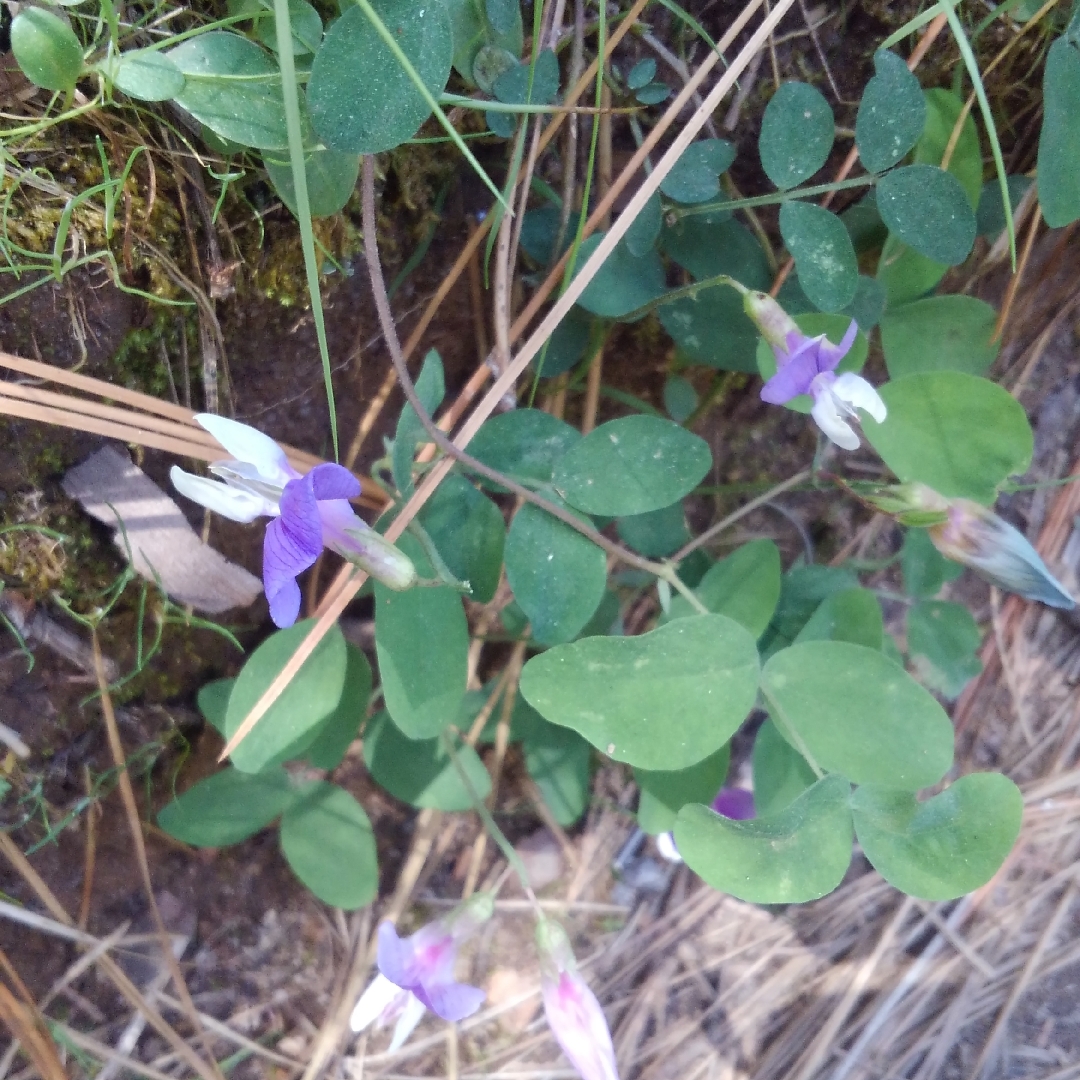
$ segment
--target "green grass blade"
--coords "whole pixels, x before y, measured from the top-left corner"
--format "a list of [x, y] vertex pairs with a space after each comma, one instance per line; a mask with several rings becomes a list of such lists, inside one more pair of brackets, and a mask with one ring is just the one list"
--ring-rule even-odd
[[943, 9], [941, 2], [934, 4], [914, 18], [910, 20], [884, 40], [877, 48], [881, 49], [889, 49], [911, 34], [920, 29], [939, 15]]
[[954, 6], [954, 0], [940, 0], [963, 60], [971, 78], [991, 147], [1001, 193], [1010, 246], [1011, 265], [1014, 272], [1016, 268], [1016, 240], [1005, 166], [989, 102], [975, 56]]
[[335, 402], [322, 303], [305, 167], [300, 107], [293, 53], [292, 32], [287, 0], [274, 0], [276, 34], [290, 157], [308, 288], [323, 370], [325, 392], [329, 410], [331, 433], [335, 461], [339, 460], [339, 445]]

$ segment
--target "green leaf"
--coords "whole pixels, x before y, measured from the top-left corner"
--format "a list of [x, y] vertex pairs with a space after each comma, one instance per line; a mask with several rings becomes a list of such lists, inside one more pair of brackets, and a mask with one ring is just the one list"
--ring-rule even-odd
[[[759, 539], [744, 544], [730, 555], [711, 566], [695, 589], [695, 594], [711, 612], [727, 616], [744, 626], [755, 638], [760, 636], [769, 625], [781, 593], [781, 568], [779, 551], [773, 540]], [[673, 596], [668, 619], [673, 620], [698, 615], [683, 596]]]
[[640, 103], [647, 106], [659, 104], [664, 101], [670, 96], [671, 92], [670, 88], [662, 82], [651, 82], [636, 93], [636, 100]]
[[469, 582], [472, 588], [471, 599], [481, 603], [491, 602], [497, 589], [502, 565], [506, 528], [502, 513], [493, 502], [457, 473], [450, 473], [438, 487], [421, 512], [421, 521], [447, 566], [458, 580]]
[[[490, 25], [483, 0], [444, 0], [452, 26], [453, 42], [453, 63], [455, 68], [464, 79], [471, 84], [474, 76], [474, 64], [481, 48], [485, 46], [506, 51], [512, 60], [520, 56], [523, 46], [523, 28], [519, 7], [516, 22], [507, 33], [502, 33]], [[490, 91], [489, 86], [484, 88], [486, 93]]]
[[944, 558], [934, 545], [926, 529], [920, 528], [910, 528], [905, 531], [905, 536], [901, 552], [901, 565], [905, 590], [911, 597], [926, 598], [935, 596], [946, 581], [956, 579], [963, 571], [963, 567]]
[[925, 126], [927, 107], [918, 79], [911, 73], [904, 60], [892, 52], [880, 50], [874, 54], [875, 75], [866, 85], [856, 118], [856, 143], [862, 163], [869, 173], [882, 172], [899, 162], [921, 137]]
[[668, 506], [643, 514], [618, 518], [617, 529], [620, 539], [636, 552], [648, 558], [653, 558], [671, 555], [689, 541], [690, 537], [686, 522], [683, 504], [679, 501]]
[[[304, 157], [311, 216], [316, 218], [332, 216], [344, 208], [354, 190], [359, 173], [359, 156], [320, 147]], [[293, 176], [290, 163], [286, 160], [280, 161], [264, 157], [264, 165], [273, 186], [281, 200], [295, 216], [297, 212]]]
[[200, 688], [197, 697], [197, 705], [204, 718], [221, 734], [225, 735], [225, 721], [230, 694], [235, 683], [235, 678], [224, 678], [209, 682]]
[[348, 792], [326, 781], [313, 781], [303, 789], [283, 814], [280, 831], [282, 852], [296, 876], [324, 903], [347, 910], [355, 910], [371, 902], [378, 890], [378, 868], [375, 844], [370, 822], [362, 807]]
[[[312, 65], [307, 97], [315, 130], [330, 148], [357, 154], [372, 154], [392, 149], [412, 137], [431, 113], [428, 104], [360, 7], [349, 6], [328, 31]], [[446, 87], [454, 51], [453, 33], [445, 5], [439, 2], [417, 4], [410, 0], [376, 0], [373, 6], [431, 93], [437, 97]]]
[[607, 756], [648, 770], [680, 770], [705, 758], [727, 742], [752, 707], [757, 689], [758, 659], [752, 636], [739, 624], [721, 615], [680, 620], [638, 637], [592, 637], [552, 649], [529, 660], [522, 672], [521, 693], [549, 721], [574, 729]]
[[625, 234], [623, 241], [629, 254], [635, 258], [643, 258], [654, 248], [662, 226], [662, 203], [658, 193], [654, 193], [646, 202], [641, 211], [634, 220]]
[[546, 350], [533, 360], [533, 370], [539, 370], [542, 378], [551, 378], [570, 370], [582, 360], [590, 342], [594, 318], [575, 304], [562, 320], [548, 340]]
[[1037, 171], [1040, 204], [1047, 223], [1051, 228], [1063, 227], [1080, 218], [1080, 170], [1076, 169], [1080, 156], [1080, 52], [1063, 36], [1051, 44], [1047, 57], [1043, 80], [1044, 114], [1038, 149]]
[[960, 182], [951, 174], [935, 166], [916, 164], [895, 169], [884, 175], [877, 186], [877, 202], [882, 218], [891, 231], [902, 241], [927, 258], [948, 265], [956, 265], [963, 262], [971, 251], [976, 235], [976, 220], [972, 205]]
[[[411, 404], [406, 403], [402, 409], [396, 429], [392, 454], [392, 469], [395, 483], [402, 494], [407, 497], [414, 491], [411, 473], [417, 445], [425, 439], [425, 429]], [[415, 382], [416, 392], [428, 415], [432, 417], [445, 396], [445, 382], [442, 362], [438, 352], [432, 348], [425, 357], [421, 371]]]
[[[396, 798], [418, 808], [429, 808], [447, 812], [471, 810], [475, 803], [448, 753], [442, 737], [414, 741], [405, 737], [384, 711], [374, 716], [365, 729], [364, 742], [364, 760], [374, 780]], [[460, 764], [480, 800], [485, 799], [491, 791], [490, 776], [475, 751], [455, 736], [455, 748]]]
[[659, 307], [660, 322], [677, 345], [679, 357], [685, 361], [703, 364], [713, 369], [751, 372], [755, 370], [755, 352], [759, 334], [746, 315], [739, 295], [729, 289], [714, 287], [702, 292], [695, 297], [683, 297]]
[[113, 81], [116, 88], [131, 97], [146, 101], [160, 101], [172, 99], [181, 93], [185, 85], [185, 77], [173, 61], [161, 51], [137, 50], [122, 54], [118, 61]]
[[[459, 595], [447, 586], [413, 588], [400, 593], [375, 583], [375, 640], [385, 705], [397, 727], [410, 739], [434, 738], [455, 719], [466, 689], [469, 634], [467, 621]], [[412, 559], [421, 576], [432, 576], [433, 572], [418, 542], [408, 534], [400, 538], [397, 545]]]
[[258, 774], [243, 773], [231, 766], [193, 785], [183, 794], [166, 805], [158, 815], [158, 824], [168, 834], [185, 843], [198, 847], [222, 847], [241, 842], [259, 831], [280, 815], [294, 798], [294, 790], [283, 768], [275, 767]]
[[672, 421], [640, 414], [607, 422], [596, 428], [568, 451], [555, 466], [552, 483], [567, 502], [589, 514], [605, 516], [624, 516], [644, 513], [664, 507], [690, 493], [706, 475], [712, 464], [712, 456], [708, 444]]
[[[811, 312], [794, 316], [795, 323], [803, 333], [810, 337], [824, 334], [831, 343], [839, 344], [851, 323], [851, 316]], [[836, 370], [838, 374], [861, 371], [869, 354], [869, 341], [866, 333], [859, 329], [850, 350], [841, 361]], [[775, 354], [764, 339], [759, 337], [756, 344], [756, 366], [762, 378], [767, 381], [776, 373], [777, 365]], [[794, 411], [809, 415], [814, 403], [809, 394], [796, 396], [786, 406]]]
[[970, 611], [962, 605], [943, 601], [923, 600], [907, 611], [907, 643], [917, 673], [924, 683], [950, 700], [956, 700], [970, 680], [982, 672], [982, 664], [977, 654], [982, 641], [982, 635]]
[[[334, 626], [322, 639], [278, 698], [233, 753], [232, 762], [242, 772], [255, 773], [280, 762], [299, 757], [315, 738], [321, 723], [338, 707], [345, 681], [347, 662], [345, 641], [338, 626]], [[251, 654], [237, 678], [229, 696], [225, 719], [225, 738], [231, 738], [252, 709], [295, 652], [314, 624], [314, 620], [307, 619], [274, 633]]]
[[864, 334], [869, 334], [870, 330], [879, 323], [885, 311], [887, 300], [885, 287], [875, 278], [859, 275], [855, 296], [850, 304], [842, 312], [851, 316]]
[[752, 756], [753, 786], [755, 806], [758, 816], [767, 818], [787, 807], [815, 783], [817, 778], [807, 761], [784, 739], [771, 719], [766, 719], [758, 731], [754, 744]]
[[637, 62], [627, 75], [626, 82], [628, 89], [635, 91], [642, 88], [654, 79], [657, 71], [657, 63], [655, 59], [647, 58]]
[[902, 790], [916, 790], [936, 783], [951, 766], [953, 755], [953, 728], [943, 709], [925, 689], [876, 649], [840, 641], [811, 641], [796, 644], [773, 655], [762, 670], [761, 686], [781, 734], [812, 763], [825, 771], [838, 773], [857, 784], [874, 783]]
[[1011, 395], [988, 380], [960, 372], [934, 372], [895, 379], [879, 389], [888, 410], [887, 420], [880, 425], [867, 416], [862, 427], [869, 441], [900, 480], [923, 482], [947, 498], [966, 497], [988, 504], [995, 499], [997, 488], [1007, 477], [1025, 472], [1033, 454], [1033, 434], [1022, 407]]
[[711, 887], [752, 903], [802, 903], [824, 896], [840, 884], [852, 858], [852, 832], [849, 784], [839, 776], [824, 777], [785, 808], [770, 815], [745, 821], [730, 820], [701, 805], [689, 804], [679, 812], [674, 831], [676, 845], [689, 866]]
[[21, 8], [10, 24], [10, 40], [12, 52], [22, 72], [30, 82], [44, 89], [54, 91], [67, 91], [73, 88], [83, 69], [83, 52], [80, 42], [67, 22], [44, 8], [31, 6]]
[[[634, 257], [629, 250], [624, 239], [618, 243], [579, 297], [578, 302], [582, 308], [600, 317], [616, 319], [629, 314], [659, 298], [665, 291], [664, 268], [658, 254], [651, 249], [641, 258]], [[604, 233], [595, 233], [581, 244], [578, 252], [577, 265], [579, 272], [603, 239]]]
[[371, 697], [373, 678], [370, 664], [362, 651], [354, 645], [346, 642], [346, 670], [344, 684], [338, 706], [320, 726], [316, 737], [303, 755], [313, 768], [332, 770], [338, 766], [355, 738]]
[[858, 282], [858, 267], [850, 236], [838, 217], [826, 209], [806, 202], [792, 201], [784, 204], [780, 212], [780, 230], [785, 242], [795, 261], [801, 286], [812, 303], [822, 311], [833, 312], [846, 307], [854, 298]]
[[799, 632], [795, 643], [825, 640], [845, 641], [877, 650], [882, 648], [884, 631], [881, 607], [875, 595], [867, 589], [855, 588], [837, 592], [826, 598]]
[[687, 147], [660, 185], [660, 190], [669, 198], [682, 204], [695, 204], [705, 202], [718, 197], [720, 190], [718, 177], [729, 168], [735, 159], [736, 153], [734, 145], [724, 139], [706, 139], [693, 143]]
[[[322, 40], [323, 30], [322, 20], [317, 10], [306, 0], [288, 0], [293, 51], [294, 56], [301, 56], [316, 53]], [[262, 44], [273, 51], [277, 52], [277, 34], [275, 17], [272, 11], [257, 21], [257, 35]]]
[[939, 282], [948, 270], [946, 265], [927, 258], [890, 235], [884, 245], [877, 269], [877, 280], [885, 287], [888, 307], [894, 307], [916, 299], [926, 294]]
[[538, 409], [518, 409], [495, 415], [485, 421], [469, 445], [469, 453], [484, 464], [514, 479], [545, 484], [551, 481], [556, 462], [572, 447], [581, 440], [581, 432], [555, 417]]
[[546, 645], [568, 641], [577, 636], [597, 609], [606, 585], [606, 559], [603, 551], [591, 541], [540, 508], [527, 503], [515, 515], [507, 535], [504, 555], [507, 579], [517, 601], [529, 618], [534, 639]]
[[[914, 156], [915, 163], [939, 166], [953, 139], [953, 133], [962, 111], [966, 110], [965, 101], [955, 93], [942, 87], [924, 91], [927, 108], [926, 125], [917, 145]], [[982, 155], [977, 128], [969, 109], [961, 129], [961, 133], [952, 149], [948, 170], [959, 182], [964, 190], [972, 207], [977, 206], [983, 181]]]
[[241, 145], [267, 149], [286, 149], [288, 144], [279, 67], [272, 56], [249, 39], [224, 31], [210, 31], [184, 41], [165, 54], [185, 76], [184, 90], [173, 98], [178, 105], [219, 136]]
[[766, 107], [763, 117], [758, 145], [762, 166], [769, 179], [782, 190], [794, 187], [809, 178], [825, 164], [834, 142], [834, 118], [828, 103], [820, 92], [807, 83], [789, 82], [781, 85]]
[[549, 723], [522, 700], [515, 708], [513, 725], [515, 733], [520, 735], [526, 770], [536, 784], [545, 803], [558, 824], [567, 827], [577, 823], [589, 804], [592, 748], [582, 737], [572, 730]]
[[[551, 104], [558, 97], [560, 73], [557, 58], [552, 50], [544, 49], [537, 55], [534, 71], [528, 62], [518, 64], [501, 74], [493, 84], [492, 93], [500, 101], [507, 104]], [[531, 95], [529, 91], [530, 70], [533, 78]]]
[[889, 883], [907, 894], [934, 901], [949, 900], [981, 887], [997, 872], [1014, 844], [1020, 830], [1023, 807], [1022, 795], [1009, 778], [997, 773], [973, 773], [960, 778], [942, 793], [920, 804], [912, 794], [861, 786], [851, 799], [856, 836], [868, 859]]
[[795, 567], [782, 577], [780, 597], [768, 628], [761, 642], [763, 657], [769, 657], [775, 652], [790, 645], [821, 603], [826, 598], [836, 592], [857, 587], [859, 583], [857, 577], [848, 569], [812, 565]]
[[997, 355], [999, 343], [992, 340], [997, 314], [991, 306], [978, 298], [958, 294], [931, 297], [891, 309], [881, 323], [882, 345], [891, 378], [922, 372], [945, 370], [963, 371], [975, 375], [983, 375]]
[[677, 423], [684, 424], [698, 407], [700, 399], [696, 389], [688, 379], [677, 375], [670, 375], [665, 381], [663, 392], [664, 406], [670, 417]]
[[[995, 239], [1006, 229], [1006, 223], [1000, 185], [996, 180], [986, 181], [982, 188], [976, 212], [978, 235]], [[1023, 175], [1014, 175], [1006, 177], [1006, 182], [1011, 210], [1015, 214], [1021, 200], [1034, 182], [1031, 178]]]
[[[767, 290], [771, 284], [771, 275], [767, 258], [758, 238], [748, 229], [732, 219], [730, 211], [717, 211], [678, 219], [674, 225], [665, 225], [661, 234], [662, 251], [698, 281], [724, 274], [733, 277], [748, 288]], [[701, 301], [712, 295], [733, 296], [741, 311], [742, 299], [728, 287], [715, 287], [698, 294]], [[670, 305], [660, 308], [661, 314]]]
[[635, 769], [634, 773], [640, 792], [637, 815], [639, 827], [651, 836], [673, 830], [679, 809], [690, 803], [710, 804], [722, 787], [727, 776], [730, 762], [730, 748], [726, 744], [718, 751], [689, 768], [675, 771], [651, 771]]

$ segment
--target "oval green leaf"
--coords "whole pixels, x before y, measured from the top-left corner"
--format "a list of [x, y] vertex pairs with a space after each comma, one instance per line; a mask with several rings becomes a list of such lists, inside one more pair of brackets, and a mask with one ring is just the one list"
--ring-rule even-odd
[[993, 307], [978, 298], [964, 295], [945, 295], [925, 298], [890, 310], [881, 323], [882, 346], [891, 378], [928, 371], [951, 370], [983, 375], [997, 356], [999, 343], [993, 340], [997, 315]]
[[825, 164], [834, 141], [834, 118], [828, 102], [818, 90], [806, 83], [789, 82], [781, 85], [768, 104], [764, 112], [758, 146], [763, 169], [770, 180], [781, 190], [794, 187], [809, 178]]
[[1051, 228], [1063, 227], [1080, 218], [1080, 170], [1076, 167], [1080, 158], [1080, 52], [1064, 35], [1053, 43], [1048, 52], [1043, 80], [1044, 114], [1038, 149], [1037, 172], [1040, 204], [1044, 218]]
[[637, 816], [639, 827], [648, 834], [655, 835], [673, 830], [679, 809], [690, 803], [710, 804], [725, 783], [730, 763], [730, 747], [726, 744], [718, 751], [689, 768], [675, 771], [652, 771], [635, 769], [634, 773], [640, 792]]
[[492, 417], [485, 421], [469, 445], [469, 453], [484, 464], [515, 479], [540, 483], [550, 483], [556, 462], [582, 438], [580, 432], [565, 422], [538, 409], [515, 409]]
[[866, 85], [856, 118], [856, 143], [862, 163], [870, 173], [882, 172], [899, 162], [923, 134], [927, 109], [919, 82], [899, 56], [886, 50], [879, 50], [874, 56], [875, 74]]
[[198, 847], [222, 847], [241, 842], [265, 827], [282, 813], [294, 797], [294, 790], [285, 771], [278, 766], [255, 775], [241, 772], [232, 766], [227, 768], [199, 782], [164, 807], [158, 815], [158, 824], [168, 834], [185, 843]]
[[[767, 538], [746, 543], [710, 567], [693, 591], [710, 612], [727, 616], [744, 626], [756, 639], [767, 629], [776, 608], [781, 589], [781, 563], [779, 551], [775, 543]], [[684, 597], [677, 595], [672, 598], [668, 618], [672, 620], [698, 615]]]
[[[618, 243], [579, 297], [578, 304], [592, 314], [606, 318], [619, 319], [655, 301], [666, 291], [664, 268], [657, 252], [650, 249], [642, 257], [635, 257], [628, 248], [625, 239]], [[602, 241], [604, 233], [596, 233], [584, 241], [579, 248], [577, 264], [580, 270]]]
[[[305, 169], [311, 215], [316, 218], [333, 216], [345, 206], [354, 190], [359, 173], [359, 159], [357, 155], [324, 148], [313, 151], [305, 157]], [[293, 174], [290, 162], [264, 156], [264, 165], [273, 186], [282, 201], [295, 216], [297, 212]]]
[[51, 91], [68, 91], [73, 87], [83, 68], [82, 46], [71, 28], [64, 19], [40, 7], [22, 7], [10, 24], [11, 49], [22, 73], [35, 85]]
[[931, 165], [918, 164], [894, 169], [880, 179], [877, 189], [877, 204], [882, 218], [891, 231], [902, 241], [927, 258], [948, 265], [957, 265], [966, 259], [974, 243], [977, 227], [973, 206], [960, 182], [950, 173]]
[[666, 507], [639, 515], [635, 515], [619, 518], [616, 525], [620, 539], [635, 551], [648, 558], [654, 558], [671, 555], [689, 541], [690, 537], [682, 502], [678, 501]]
[[591, 541], [540, 508], [527, 503], [516, 515], [507, 534], [504, 554], [507, 579], [517, 601], [528, 617], [535, 641], [547, 645], [571, 641], [585, 627], [596, 610], [604, 593], [607, 573], [605, 553]]
[[674, 829], [675, 843], [688, 865], [712, 887], [751, 903], [802, 903], [822, 897], [840, 885], [852, 858], [852, 831], [849, 783], [836, 776], [822, 779], [786, 807], [772, 815], [744, 821], [729, 820], [702, 805], [690, 804], [680, 810]]
[[854, 298], [859, 279], [857, 262], [850, 235], [839, 217], [824, 208], [801, 201], [791, 201], [782, 205], [779, 219], [781, 234], [796, 263], [800, 284], [809, 300], [822, 311], [835, 312], [847, 307]]
[[1025, 472], [1033, 454], [1033, 434], [1022, 406], [1004, 390], [988, 380], [960, 372], [937, 372], [905, 376], [879, 388], [889, 414], [882, 425], [865, 416], [863, 427], [867, 438], [900, 480], [923, 482], [947, 498], [966, 497], [988, 504], [994, 500], [998, 486], [1009, 476]]
[[[397, 727], [410, 739], [435, 738], [456, 716], [466, 689], [469, 636], [467, 619], [459, 595], [447, 586], [413, 588], [399, 593], [376, 582], [375, 639], [385, 705]], [[397, 543], [413, 561], [421, 577], [435, 576], [418, 542], [406, 534]]]
[[[316, 53], [322, 40], [323, 28], [322, 20], [317, 10], [306, 0], [288, 0], [288, 6], [292, 36], [292, 52], [296, 57]], [[270, 12], [258, 19], [256, 32], [260, 41], [273, 52], [277, 52], [277, 31], [275, 14]]]
[[752, 754], [752, 766], [754, 801], [758, 816], [766, 818], [788, 806], [814, 784], [817, 778], [807, 761], [781, 735], [771, 719], [766, 719], [757, 733]]
[[592, 637], [554, 648], [529, 660], [523, 670], [520, 689], [525, 699], [549, 721], [575, 730], [607, 756], [646, 769], [667, 771], [683, 769], [705, 758], [724, 745], [746, 717], [755, 700], [758, 678], [758, 659], [753, 637], [741, 626], [725, 616], [711, 615], [682, 619], [638, 637]]
[[857, 838], [869, 861], [890, 884], [910, 895], [933, 901], [946, 901], [970, 892], [987, 883], [1001, 866], [1019, 835], [1024, 800], [1013, 782], [999, 773], [976, 773], [963, 776], [938, 795], [920, 804], [910, 793], [885, 790], [867, 786], [856, 790], [851, 804]]
[[592, 748], [582, 737], [572, 730], [549, 723], [519, 698], [519, 704], [515, 706], [512, 737], [520, 737], [526, 770], [536, 786], [544, 803], [558, 824], [568, 828], [578, 821], [588, 806], [590, 794]]
[[943, 278], [949, 267], [927, 258], [898, 240], [895, 236], [889, 235], [885, 242], [876, 272], [876, 278], [885, 289], [888, 307], [900, 305], [924, 296]]
[[[445, 747], [442, 737], [423, 740], [411, 740], [405, 737], [385, 711], [375, 715], [364, 730], [364, 760], [373, 778], [394, 797], [417, 808], [429, 808], [447, 812], [468, 810], [474, 808], [474, 800]], [[491, 791], [490, 776], [474, 749], [455, 737], [455, 748], [459, 763], [479, 799], [484, 800]]]
[[160, 101], [172, 99], [181, 93], [185, 85], [185, 76], [170, 58], [160, 51], [140, 50], [121, 54], [114, 77], [115, 87], [132, 98], [147, 101]]
[[712, 463], [711, 451], [705, 441], [669, 420], [645, 415], [635, 415], [608, 422], [597, 427], [567, 452], [556, 465], [551, 481], [567, 502], [586, 513], [604, 516], [628, 516], [660, 509], [689, 494], [706, 475]]
[[283, 815], [280, 830], [281, 849], [291, 868], [300, 880], [324, 903], [347, 910], [355, 910], [371, 902], [378, 889], [378, 867], [375, 843], [368, 816], [353, 796], [336, 785], [323, 781], [314, 781], [301, 790]]
[[[950, 155], [947, 171], [957, 179], [963, 188], [973, 208], [977, 206], [983, 181], [983, 161], [978, 131], [970, 109], [958, 94], [943, 88], [933, 88], [924, 92], [927, 109], [925, 128], [915, 148], [914, 163], [935, 166], [941, 165], [947, 151]], [[963, 118], [958, 139], [953, 135], [963, 113]]]
[[[353, 5], [329, 28], [314, 61], [306, 95], [315, 129], [328, 147], [355, 154], [374, 154], [394, 148], [413, 136], [430, 114], [429, 105], [363, 11]], [[453, 55], [453, 33], [444, 3], [416, 3], [412, 0], [376, 0], [374, 8], [433, 96], [438, 97], [447, 85]]]
[[210, 31], [184, 41], [165, 54], [185, 76], [184, 88], [174, 99], [178, 105], [222, 138], [244, 146], [280, 150], [288, 146], [280, 73], [276, 60], [255, 43], [234, 33], [223, 31]]
[[716, 198], [720, 193], [719, 175], [726, 171], [735, 160], [736, 152], [734, 144], [722, 139], [706, 139], [693, 143], [687, 147], [660, 185], [660, 190], [669, 198], [682, 204], [697, 204]]
[[924, 600], [909, 608], [907, 614], [907, 643], [916, 673], [926, 685], [951, 700], [957, 699], [970, 680], [982, 671], [982, 664], [978, 654], [982, 641], [982, 634], [970, 611], [962, 605], [944, 601]]
[[373, 677], [371, 667], [364, 653], [352, 643], [346, 643], [346, 671], [345, 680], [338, 706], [319, 727], [316, 737], [304, 754], [305, 760], [314, 768], [332, 770], [340, 764], [352, 742], [356, 738], [360, 724], [366, 713], [372, 690]]
[[[243, 772], [258, 772], [272, 764], [298, 757], [313, 741], [321, 724], [337, 707], [341, 698], [347, 667], [346, 644], [336, 624], [319, 643], [277, 699], [233, 753], [231, 762]], [[237, 678], [229, 696], [225, 719], [225, 735], [230, 739], [295, 652], [315, 622], [310, 618], [273, 634], [249, 657]]]
[[882, 648], [884, 631], [881, 607], [876, 595], [868, 589], [856, 588], [837, 592], [825, 599], [797, 635], [795, 642], [826, 640], [845, 641], [879, 650]]
[[822, 640], [798, 643], [773, 655], [762, 670], [761, 686], [778, 729], [801, 754], [824, 771], [838, 773], [857, 784], [874, 783], [902, 790], [916, 790], [935, 784], [951, 766], [953, 757], [953, 728], [946, 713], [930, 693], [878, 650], [846, 642]]

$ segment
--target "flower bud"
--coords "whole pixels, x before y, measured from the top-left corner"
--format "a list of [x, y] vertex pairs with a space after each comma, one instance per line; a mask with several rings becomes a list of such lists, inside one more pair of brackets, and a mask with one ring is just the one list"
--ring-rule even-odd
[[417, 574], [414, 564], [404, 553], [374, 529], [353, 527], [344, 530], [349, 543], [338, 548], [338, 553], [389, 588], [398, 591], [406, 590], [417, 582]]
[[758, 291], [747, 291], [744, 295], [744, 311], [757, 327], [767, 343], [775, 349], [787, 352], [790, 348], [790, 334], [800, 338], [804, 336], [797, 325], [776, 300], [766, 293]]
[[929, 529], [931, 540], [944, 556], [971, 568], [993, 584], [1003, 589], [1057, 608], [1071, 610], [1076, 602], [1050, 572], [1034, 548], [1020, 532], [989, 509], [967, 499], [954, 499], [949, 501], [946, 521]]
[[598, 1000], [578, 973], [569, 941], [561, 926], [549, 920], [542, 920], [537, 924], [536, 937], [541, 963], [542, 996], [546, 1018], [555, 1037], [563, 1051], [583, 1080], [619, 1080], [614, 1050], [608, 1025]]
[[949, 501], [927, 486], [919, 483], [891, 485], [855, 481], [845, 484], [856, 496], [880, 511], [893, 517], [902, 525], [924, 528], [946, 522], [950, 505]]

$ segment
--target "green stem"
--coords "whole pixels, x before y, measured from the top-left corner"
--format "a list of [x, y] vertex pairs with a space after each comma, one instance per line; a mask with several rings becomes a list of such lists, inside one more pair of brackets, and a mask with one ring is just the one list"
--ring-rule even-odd
[[666, 218], [677, 221], [689, 217], [702, 215], [722, 210], [730, 211], [784, 203], [794, 199], [810, 198], [836, 191], [854, 188], [872, 186], [878, 182], [879, 177], [875, 175], [867, 175], [841, 181], [786, 191], [768, 195], [731, 200], [725, 200], [685, 207], [672, 207], [666, 210]]

